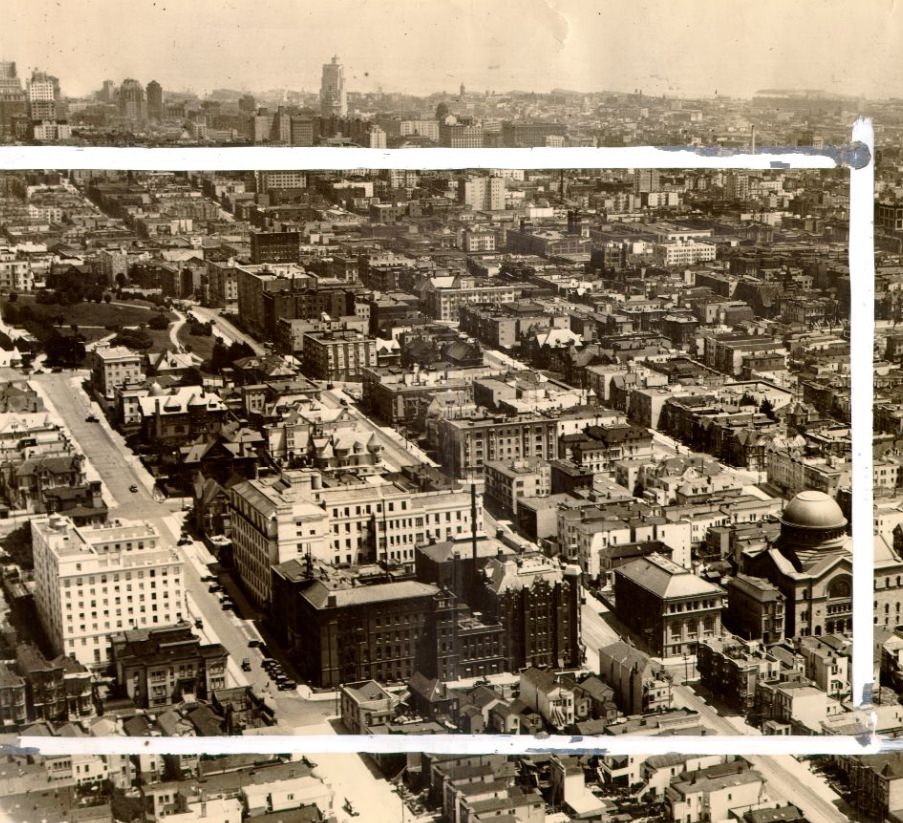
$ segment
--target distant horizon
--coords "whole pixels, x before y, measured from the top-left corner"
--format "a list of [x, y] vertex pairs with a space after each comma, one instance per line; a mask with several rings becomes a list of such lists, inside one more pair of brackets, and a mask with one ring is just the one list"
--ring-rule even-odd
[[446, 0], [441, 4], [425, 4], [417, 0], [235, 0], [195, 0], [166, 4], [165, 0], [132, 0], [125, 14], [119, 0], [82, 0], [77, 4], [59, 4], [51, 0], [30, 0], [28, 4], [7, 2], [0, 40], [0, 59], [15, 61], [24, 80], [34, 67], [57, 76], [67, 97], [86, 98], [107, 79], [157, 80], [167, 90], [193, 89], [196, 94], [222, 88], [318, 92], [322, 65], [336, 55], [345, 67], [346, 85], [350, 92], [397, 94], [424, 97], [465, 87], [476, 92], [521, 90], [545, 95], [557, 87], [585, 94], [644, 92], [648, 97], [713, 98], [749, 99], [764, 88], [823, 89], [826, 95], [876, 100], [903, 96], [903, 77], [889, 69], [903, 50], [903, 10], [891, 0], [871, 0], [866, 11], [853, 12], [844, 0], [760, 0], [755, 4], [702, 0], [596, 0]]
[[[479, 98], [524, 95], [550, 96], [556, 94], [569, 94], [585, 96], [609, 95], [630, 96], [641, 96], [652, 100], [673, 99], [710, 101], [719, 99], [747, 101], [759, 96], [781, 95], [822, 97], [826, 99], [867, 100], [900, 99], [895, 96], [871, 97], [863, 93], [842, 92], [808, 87], [761, 88], [746, 94], [724, 94], [713, 92], [709, 94], [672, 91], [655, 93], [640, 89], [601, 88], [593, 90], [559, 87], [544, 90], [521, 88], [495, 89], [465, 89], [465, 96]], [[59, 80], [62, 97], [73, 100], [92, 99], [102, 88], [104, 82], [111, 80], [118, 89], [126, 79], [136, 79], [143, 89], [153, 81], [160, 83], [164, 93], [207, 98], [219, 92], [228, 92], [240, 95], [248, 94], [260, 98], [279, 94], [319, 95], [319, 89], [276, 85], [266, 89], [252, 88], [246, 85], [215, 84], [208, 88], [198, 89], [191, 86], [174, 87], [160, 82], [157, 75], [150, 76], [147, 80], [129, 75], [118, 78], [107, 75], [92, 88], [77, 94], [69, 93], [64, 79], [51, 68], [30, 65], [24, 72], [20, 62], [0, 53], [0, 62], [12, 62], [16, 64], [17, 75], [24, 90], [33, 71], [42, 72]], [[396, 89], [357, 89], [349, 87], [346, 80], [346, 93], [350, 96], [399, 96], [425, 99], [442, 96], [459, 98], [459, 90], [445, 88], [431, 91], [415, 92]]]

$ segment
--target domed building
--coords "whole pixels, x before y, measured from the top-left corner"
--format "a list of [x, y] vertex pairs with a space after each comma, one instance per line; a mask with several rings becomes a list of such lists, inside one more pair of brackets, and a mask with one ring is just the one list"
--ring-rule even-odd
[[798, 493], [787, 505], [780, 518], [780, 536], [762, 551], [744, 555], [742, 571], [748, 575], [767, 579], [785, 596], [785, 634], [789, 637], [800, 635], [849, 634], [852, 630], [852, 544], [847, 520], [836, 501], [823, 492], [809, 490]]

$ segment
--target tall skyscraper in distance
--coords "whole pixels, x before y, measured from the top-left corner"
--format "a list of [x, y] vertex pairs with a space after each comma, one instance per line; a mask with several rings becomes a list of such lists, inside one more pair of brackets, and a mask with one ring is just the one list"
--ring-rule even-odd
[[244, 94], [239, 98], [238, 105], [239, 111], [245, 114], [254, 114], [256, 111], [256, 98], [251, 94]]
[[332, 116], [347, 117], [347, 98], [345, 86], [344, 68], [338, 61], [338, 56], [333, 56], [331, 63], [323, 65], [320, 95], [321, 113], [325, 117]]
[[114, 81], [108, 79], [103, 81], [102, 87], [98, 94], [98, 97], [101, 102], [108, 103], [114, 103], [116, 99], [116, 85]]
[[147, 115], [149, 120], [154, 121], [161, 121], [163, 114], [163, 90], [161, 85], [157, 81], [153, 80], [146, 85], [146, 95]]
[[144, 90], [137, 80], [130, 78], [124, 80], [120, 88], [119, 97], [119, 108], [121, 116], [130, 121], [137, 122], [143, 120], [145, 116], [145, 97]]
[[59, 80], [42, 72], [34, 71], [27, 85], [28, 114], [31, 121], [54, 121], [56, 117], [56, 102], [59, 97]]
[[17, 74], [16, 63], [11, 61], [0, 61], [0, 137], [12, 136], [14, 119], [27, 115], [27, 107], [26, 96], [22, 88], [21, 81]]
[[16, 63], [11, 61], [0, 61], [0, 91], [11, 89], [21, 90], [21, 84], [17, 74]]

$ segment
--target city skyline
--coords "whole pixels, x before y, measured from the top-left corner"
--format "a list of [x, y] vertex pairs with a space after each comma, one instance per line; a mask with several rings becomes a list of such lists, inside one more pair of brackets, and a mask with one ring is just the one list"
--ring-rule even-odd
[[[116, 15], [114, 3], [102, 0], [68, 8], [41, 2], [7, 10], [0, 54], [17, 62], [23, 78], [35, 67], [60, 77], [64, 94], [75, 97], [90, 95], [106, 79], [138, 78], [143, 84], [153, 79], [175, 91], [190, 88], [199, 93], [223, 87], [259, 92], [281, 88], [317, 92], [322, 66], [336, 53], [345, 67], [348, 92], [379, 92], [423, 95], [459, 89], [546, 92], [559, 87], [584, 92], [643, 90], [647, 95], [748, 97], [765, 88], [814, 89], [849, 96], [884, 97], [902, 91], [892, 88], [881, 68], [899, 48], [903, 17], [890, 3], [872, 4], [868, 15], [848, 16], [839, 0], [785, 4], [769, 1], [750, 8], [693, 0], [680, 3], [681, 14], [646, 1], [635, 3], [609, 2], [602, 8], [590, 8], [570, 0], [524, 6], [501, 0], [486, 8], [461, 0], [427, 9], [410, 2], [391, 5], [393, 26], [385, 30], [385, 4], [322, 3], [300, 11], [282, 0], [271, 0], [263, 8], [241, 0], [223, 5], [202, 0], [188, 8], [138, 3], [126, 18]], [[245, 23], [254, 20], [258, 37], [249, 38]], [[530, 25], [511, 26], [513, 16]], [[369, 32], [377, 30], [382, 34], [375, 43]], [[342, 25], [342, 20], [355, 20], [354, 28]]]

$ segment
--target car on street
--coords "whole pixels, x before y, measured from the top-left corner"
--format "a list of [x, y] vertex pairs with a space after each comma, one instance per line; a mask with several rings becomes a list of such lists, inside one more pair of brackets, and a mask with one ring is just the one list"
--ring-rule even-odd
[[176, 542], [180, 546], [185, 545], [189, 545], [193, 542], [191, 538], [187, 536], [183, 536]]
[[247, 672], [252, 670], [251, 663], [248, 657], [242, 660], [241, 666], [242, 670]]
[[136, 493], [138, 492], [138, 488], [137, 484], [131, 484], [129, 487], [129, 491], [132, 493]]
[[197, 618], [196, 620], [195, 618], [194, 624], [195, 628], [202, 629], [203, 627], [203, 621], [201, 618]]
[[208, 586], [208, 591], [212, 593], [222, 592], [222, 586], [217, 583], [213, 583]]
[[262, 645], [261, 641], [255, 638], [253, 638], [248, 641], [248, 648], [258, 648]]
[[85, 421], [91, 423], [95, 423], [99, 422], [97, 417], [93, 414], [88, 414], [90, 415], [86, 416]]

